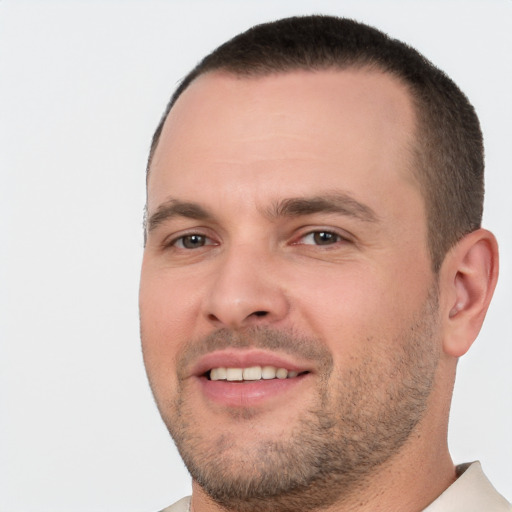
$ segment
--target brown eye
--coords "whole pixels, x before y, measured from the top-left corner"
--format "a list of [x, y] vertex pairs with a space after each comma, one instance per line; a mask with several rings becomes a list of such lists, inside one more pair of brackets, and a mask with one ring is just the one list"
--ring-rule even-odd
[[174, 246], [185, 249], [193, 249], [200, 248], [207, 245], [207, 239], [204, 235], [194, 234], [186, 235], [181, 237], [175, 241]]
[[340, 237], [336, 234], [331, 232], [324, 231], [312, 232], [313, 240], [316, 245], [328, 245], [333, 244], [339, 241]]
[[344, 239], [341, 236], [334, 232], [326, 231], [319, 230], [308, 233], [302, 237], [299, 243], [305, 245], [310, 245], [323, 246], [332, 245], [337, 243]]

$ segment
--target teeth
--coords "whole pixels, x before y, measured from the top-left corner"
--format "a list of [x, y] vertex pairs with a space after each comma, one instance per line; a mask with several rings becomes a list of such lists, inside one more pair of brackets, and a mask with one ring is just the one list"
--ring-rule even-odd
[[219, 380], [236, 381], [249, 381], [268, 380], [277, 378], [280, 379], [293, 378], [298, 376], [298, 372], [271, 366], [252, 366], [254, 367], [240, 368], [230, 368], [220, 367], [211, 369], [210, 374], [210, 380], [215, 381]]
[[226, 377], [227, 381], [239, 381], [243, 380], [243, 369], [241, 368], [227, 368]]
[[256, 380], [260, 380], [262, 375], [262, 369], [259, 365], [254, 367], [250, 367], [243, 370], [243, 380], [248, 380], [252, 381]]
[[286, 369], [280, 368], [276, 371], [276, 377], [279, 379], [286, 379], [288, 375], [288, 371]]
[[262, 368], [262, 378], [266, 380], [276, 378], [276, 374], [277, 370], [275, 367], [270, 366], [266, 366]]
[[223, 368], [225, 367], [213, 368], [210, 371], [210, 380], [244, 381], [247, 380], [252, 381], [256, 380], [285, 379], [291, 379], [297, 376], [300, 373], [292, 370], [289, 371], [285, 368], [277, 368], [274, 366], [251, 366], [247, 368]]
[[220, 367], [222, 368], [216, 368], [211, 370], [210, 377], [211, 380], [226, 380], [227, 373], [226, 368]]

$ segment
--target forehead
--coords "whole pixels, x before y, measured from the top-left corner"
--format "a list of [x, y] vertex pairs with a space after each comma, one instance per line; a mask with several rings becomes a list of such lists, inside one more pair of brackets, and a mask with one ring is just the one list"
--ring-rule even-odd
[[189, 86], [175, 104], [166, 121], [152, 161], [148, 186], [148, 208], [161, 203], [172, 190], [178, 189], [189, 195], [200, 195], [201, 184], [219, 189], [239, 186], [240, 178], [251, 184], [255, 193], [268, 194], [286, 185], [291, 195], [303, 195], [301, 188], [325, 181], [325, 187], [364, 189], [370, 183], [377, 185], [388, 178], [412, 182], [410, 149], [414, 141], [415, 115], [409, 93], [400, 81], [382, 71], [352, 70], [299, 71], [249, 78], [218, 72], [202, 75]]

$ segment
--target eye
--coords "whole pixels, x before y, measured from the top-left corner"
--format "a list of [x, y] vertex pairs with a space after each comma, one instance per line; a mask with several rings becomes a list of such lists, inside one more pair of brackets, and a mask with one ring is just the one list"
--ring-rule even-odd
[[344, 240], [341, 236], [336, 233], [328, 231], [319, 230], [308, 233], [301, 238], [298, 243], [306, 245], [317, 245], [319, 246], [332, 245]]
[[173, 242], [172, 245], [180, 249], [195, 249], [203, 247], [209, 245], [215, 245], [215, 243], [209, 238], [204, 235], [198, 234], [189, 234], [180, 237]]

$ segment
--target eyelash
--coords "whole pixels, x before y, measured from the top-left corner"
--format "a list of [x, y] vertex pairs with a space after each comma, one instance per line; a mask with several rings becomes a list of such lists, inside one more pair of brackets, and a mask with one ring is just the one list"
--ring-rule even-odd
[[[294, 242], [294, 245], [303, 245], [326, 246], [330, 246], [335, 245], [341, 242], [346, 242], [349, 240], [347, 238], [334, 231], [326, 229], [316, 229], [318, 230], [313, 230], [301, 235], [297, 242]], [[318, 237], [323, 235], [327, 235], [327, 243], [318, 243]], [[306, 243], [302, 242], [308, 237], [312, 237], [315, 243]]]
[[[183, 250], [192, 250], [200, 248], [207, 246], [211, 246], [218, 245], [218, 243], [214, 242], [211, 238], [201, 233], [187, 233], [171, 240], [170, 243], [166, 244], [167, 246]], [[194, 238], [202, 239], [204, 243], [196, 247], [186, 247], [186, 240], [189, 240]]]

